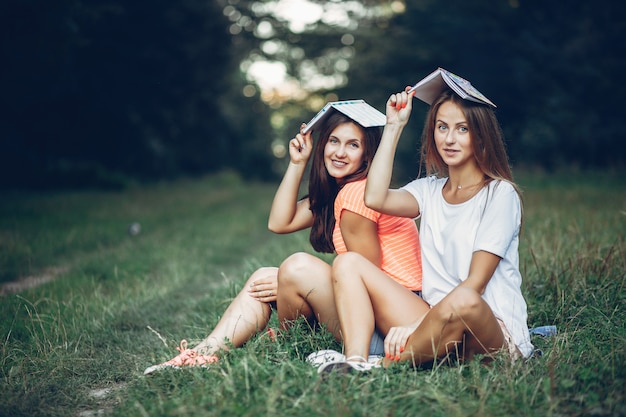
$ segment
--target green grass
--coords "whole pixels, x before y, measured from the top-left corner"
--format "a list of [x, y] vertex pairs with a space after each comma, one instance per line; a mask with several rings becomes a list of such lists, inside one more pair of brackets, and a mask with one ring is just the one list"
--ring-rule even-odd
[[[192, 345], [205, 336], [251, 272], [262, 265], [276, 265], [294, 250], [310, 250], [306, 231], [281, 237], [268, 232], [265, 223], [276, 184], [247, 183], [230, 174], [113, 192], [85, 192], [36, 194], [14, 193], [0, 198], [0, 282], [53, 272], [58, 275], [52, 282], [14, 294], [0, 295], [0, 416], [82, 416], [108, 414], [118, 416], [255, 416], [260, 415], [395, 416], [418, 415], [441, 416], [529, 416], [626, 415], [626, 241], [626, 183], [619, 174], [571, 174], [553, 177], [537, 174], [517, 175], [525, 197], [525, 223], [520, 253], [530, 325], [557, 324], [560, 334], [551, 338], [532, 337], [534, 343], [545, 355], [530, 361], [511, 364], [501, 358], [488, 367], [474, 361], [460, 366], [414, 371], [403, 365], [367, 375], [322, 378], [303, 360], [309, 352], [324, 348], [340, 348], [326, 332], [311, 333], [303, 323], [272, 342], [262, 335], [226, 355], [219, 365], [207, 369], [164, 372], [145, 379], [143, 368], [171, 357], [180, 339], [187, 338]], [[131, 237], [126, 230], [133, 221], [142, 224], [142, 233]]]

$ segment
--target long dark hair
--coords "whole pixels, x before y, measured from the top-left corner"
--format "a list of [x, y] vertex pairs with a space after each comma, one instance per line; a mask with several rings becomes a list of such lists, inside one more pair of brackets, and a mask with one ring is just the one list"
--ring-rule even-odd
[[[382, 130], [378, 127], [365, 128], [340, 112], [335, 112], [329, 116], [321, 130], [314, 148], [309, 183], [309, 192], [308, 196], [313, 217], [313, 223], [310, 233], [310, 242], [315, 250], [322, 253], [333, 253], [335, 249], [332, 239], [333, 231], [335, 226], [334, 207], [335, 199], [339, 191], [344, 184], [366, 178], [377, 148], [381, 140]], [[324, 150], [332, 132], [340, 125], [346, 123], [352, 123], [363, 132], [363, 164], [357, 171], [345, 178], [338, 180], [329, 175], [324, 163]]]

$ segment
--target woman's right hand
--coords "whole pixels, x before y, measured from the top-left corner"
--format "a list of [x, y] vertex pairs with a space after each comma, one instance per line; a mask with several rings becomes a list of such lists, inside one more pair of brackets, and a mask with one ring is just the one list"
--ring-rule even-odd
[[415, 331], [423, 319], [421, 318], [415, 322], [409, 325], [403, 326], [391, 327], [384, 341], [385, 358], [393, 361], [399, 360], [400, 354], [404, 352], [408, 339]]
[[301, 133], [306, 124], [304, 122], [301, 126], [300, 131], [289, 143], [289, 150], [290, 158], [291, 162], [295, 164], [306, 163], [310, 157], [312, 152], [313, 144], [312, 146], [311, 130], [305, 134]]
[[265, 275], [261, 276], [252, 283], [248, 289], [249, 295], [258, 301], [267, 303], [276, 301], [278, 287], [276, 271], [269, 270]]

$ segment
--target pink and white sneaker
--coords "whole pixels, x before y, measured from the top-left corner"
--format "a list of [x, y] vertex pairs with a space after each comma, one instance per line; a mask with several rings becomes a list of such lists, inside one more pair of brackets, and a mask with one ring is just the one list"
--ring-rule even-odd
[[163, 369], [170, 368], [180, 369], [182, 367], [201, 367], [206, 368], [210, 363], [215, 363], [219, 360], [216, 355], [203, 355], [191, 349], [187, 349], [187, 340], [182, 340], [179, 347], [176, 348], [180, 353], [175, 357], [168, 361], [161, 364], [150, 366], [144, 372], [144, 376]]

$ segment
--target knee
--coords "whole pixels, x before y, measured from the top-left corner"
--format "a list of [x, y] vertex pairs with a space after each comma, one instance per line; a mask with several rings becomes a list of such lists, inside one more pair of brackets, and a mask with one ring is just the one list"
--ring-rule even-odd
[[277, 274], [278, 268], [274, 267], [260, 267], [251, 274], [247, 281], [248, 286], [255, 282], [257, 280], [262, 278], [266, 278], [273, 275], [275, 276]]
[[299, 252], [291, 255], [281, 263], [278, 272], [278, 278], [279, 284], [286, 284], [296, 282], [301, 277], [306, 275], [302, 272], [309, 270], [312, 255], [303, 252]]
[[445, 307], [443, 310], [443, 314], [447, 316], [449, 320], [459, 320], [467, 322], [472, 317], [477, 314], [480, 314], [481, 308], [484, 303], [480, 294], [476, 291], [467, 287], [456, 287], [445, 299]]
[[357, 266], [364, 258], [360, 254], [353, 252], [347, 252], [336, 256], [333, 262], [332, 266], [332, 270], [333, 284], [338, 283], [347, 278], [344, 277], [351, 275], [355, 271]]

